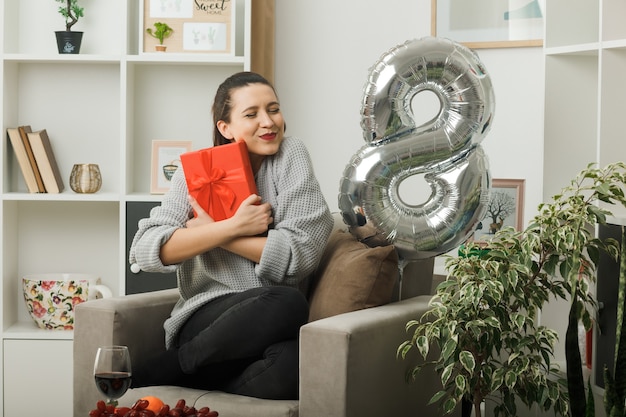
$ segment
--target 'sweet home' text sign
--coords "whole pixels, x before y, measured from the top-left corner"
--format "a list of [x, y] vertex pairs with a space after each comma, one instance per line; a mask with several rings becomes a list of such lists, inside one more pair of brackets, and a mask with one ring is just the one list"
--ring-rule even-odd
[[228, 54], [233, 55], [235, 11], [235, 0], [144, 0], [143, 21], [143, 30], [141, 36], [143, 40], [143, 52], [154, 52], [159, 41], [145, 32], [148, 27], [154, 29], [155, 22], [166, 23], [173, 29], [172, 35], [166, 38], [163, 43], [167, 48], [167, 52], [191, 52]]

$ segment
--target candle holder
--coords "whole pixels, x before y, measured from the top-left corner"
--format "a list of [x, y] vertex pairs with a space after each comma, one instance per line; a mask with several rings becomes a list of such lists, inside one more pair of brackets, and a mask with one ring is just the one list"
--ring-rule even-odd
[[98, 164], [75, 164], [72, 169], [70, 177], [70, 188], [77, 193], [94, 193], [101, 189], [102, 181], [100, 170]]

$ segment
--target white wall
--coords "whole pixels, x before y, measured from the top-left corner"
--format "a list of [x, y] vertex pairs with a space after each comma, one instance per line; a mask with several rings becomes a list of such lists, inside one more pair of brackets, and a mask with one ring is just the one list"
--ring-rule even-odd
[[[360, 126], [360, 108], [363, 89], [371, 67], [381, 55], [401, 42], [430, 35], [430, 0], [308, 0], [276, 0], [276, 85], [288, 125], [288, 133], [303, 138], [310, 150], [317, 175], [331, 209], [338, 210], [337, 198], [339, 183], [345, 166], [356, 151], [364, 144]], [[483, 145], [490, 159], [491, 174], [495, 178], [521, 178], [526, 179], [524, 219], [525, 225], [535, 214], [538, 205], [542, 200], [543, 163], [544, 64], [542, 47], [529, 48], [481, 49], [477, 51], [492, 79], [496, 100], [496, 108], [493, 126]], [[568, 303], [551, 303], [544, 310], [542, 323], [564, 335]], [[564, 362], [564, 348], [562, 343], [556, 347], [556, 361]], [[443, 258], [438, 257], [435, 264], [435, 272], [444, 275]]]
[[[337, 196], [339, 184], [344, 168], [352, 156], [364, 143], [360, 126], [360, 109], [363, 90], [370, 68], [384, 52], [405, 41], [430, 35], [430, 0], [319, 0], [311, 1], [289, 0], [276, 0], [276, 71], [275, 82], [287, 122], [289, 134], [298, 136], [306, 142], [311, 153], [316, 172], [331, 209], [338, 210]], [[526, 178], [524, 221], [528, 221], [536, 212], [536, 208], [542, 198], [544, 73], [542, 48], [479, 49], [478, 53], [492, 78], [496, 100], [495, 118], [491, 131], [482, 143], [490, 159], [491, 172], [494, 178]]]

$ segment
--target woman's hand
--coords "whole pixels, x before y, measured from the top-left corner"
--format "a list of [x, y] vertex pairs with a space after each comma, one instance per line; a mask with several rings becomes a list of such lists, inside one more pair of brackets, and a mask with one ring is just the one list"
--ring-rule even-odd
[[161, 248], [160, 255], [164, 265], [175, 264], [217, 247], [221, 247], [255, 262], [260, 261], [266, 238], [257, 236], [267, 231], [269, 226], [273, 221], [271, 205], [267, 203], [261, 203], [261, 197], [257, 195], [250, 195], [240, 206], [236, 212], [231, 218], [216, 222], [211, 216], [202, 209], [195, 199], [189, 196], [189, 201], [197, 216], [186, 222], [186, 227], [176, 230], [168, 240]]
[[209, 214], [205, 212], [198, 202], [197, 202], [195, 198], [189, 195], [188, 200], [193, 209], [196, 216], [186, 222], [186, 227], [191, 228], [203, 225], [209, 223], [213, 223], [214, 221]]
[[[266, 232], [269, 226], [273, 221], [271, 205], [268, 203], [261, 203], [261, 197], [253, 194], [243, 201], [238, 209], [231, 219], [226, 219], [233, 222], [233, 227], [236, 231], [236, 235], [241, 237], [246, 236], [255, 236]], [[197, 216], [186, 222], [186, 228], [198, 227], [206, 224], [215, 222], [208, 213], [206, 213], [197, 201], [193, 197], [189, 196], [189, 202]]]
[[272, 212], [272, 206], [268, 203], [261, 203], [261, 197], [253, 194], [243, 201], [233, 217], [231, 219], [236, 225], [239, 236], [255, 236], [266, 232], [273, 221]]

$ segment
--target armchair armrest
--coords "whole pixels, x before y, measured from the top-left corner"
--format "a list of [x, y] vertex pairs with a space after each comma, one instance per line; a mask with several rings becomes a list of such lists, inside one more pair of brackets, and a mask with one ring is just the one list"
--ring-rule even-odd
[[131, 354], [131, 361], [146, 355], [165, 349], [163, 323], [170, 313], [179, 296], [177, 289], [165, 290], [89, 301], [78, 305], [75, 311], [75, 323], [73, 352], [74, 364], [74, 416], [87, 416], [101, 396], [95, 387], [93, 376], [93, 367], [97, 347], [107, 345], [127, 345]]
[[431, 397], [442, 386], [434, 370], [424, 369], [413, 383], [406, 382], [406, 370], [415, 365], [419, 355], [413, 355], [414, 360], [396, 358], [397, 347], [409, 336], [404, 329], [409, 320], [420, 318], [427, 309], [431, 295], [407, 299], [382, 306], [343, 314], [312, 322], [302, 327], [300, 338], [300, 417], [331, 416], [355, 417], [360, 416], [415, 416], [440, 415], [436, 405], [427, 406]]

